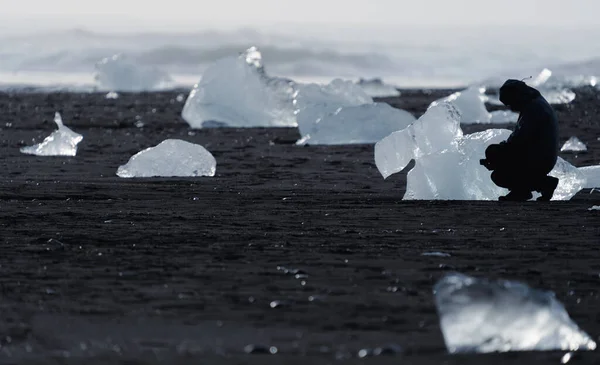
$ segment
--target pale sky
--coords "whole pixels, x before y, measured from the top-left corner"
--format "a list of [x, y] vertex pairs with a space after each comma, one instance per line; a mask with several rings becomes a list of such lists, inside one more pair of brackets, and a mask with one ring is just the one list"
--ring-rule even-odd
[[131, 24], [134, 28], [141, 25], [145, 28], [152, 26], [162, 27], [171, 25], [186, 28], [230, 27], [272, 25], [276, 23], [315, 23], [348, 24], [353, 23], [388, 26], [407, 24], [474, 25], [489, 24], [498, 26], [504, 24], [561, 25], [593, 26], [597, 23], [600, 12], [600, 1], [594, 0], [389, 0], [191, 0], [0, 0], [0, 19], [5, 19], [5, 25], [17, 23], [22, 26], [33, 27], [35, 22], [26, 19], [36, 18], [41, 24], [60, 23], [65, 27], [95, 25], [111, 21], [116, 25]]

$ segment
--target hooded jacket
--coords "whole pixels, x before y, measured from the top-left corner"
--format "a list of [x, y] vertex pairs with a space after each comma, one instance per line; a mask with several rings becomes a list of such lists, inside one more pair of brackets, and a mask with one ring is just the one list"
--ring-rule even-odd
[[518, 80], [507, 80], [500, 89], [500, 101], [513, 110], [520, 113], [517, 124], [513, 132], [505, 142], [506, 147], [517, 160], [513, 162], [522, 164], [526, 167], [537, 170], [545, 174], [552, 170], [557, 160], [559, 146], [558, 133], [558, 122], [555, 112], [539, 91]]

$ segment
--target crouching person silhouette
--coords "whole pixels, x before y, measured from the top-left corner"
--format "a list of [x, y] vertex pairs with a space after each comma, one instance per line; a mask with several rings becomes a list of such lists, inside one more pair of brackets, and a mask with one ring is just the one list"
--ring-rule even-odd
[[513, 132], [506, 141], [488, 146], [485, 152], [486, 158], [480, 161], [482, 165], [492, 171], [491, 178], [496, 185], [510, 190], [509, 194], [499, 197], [500, 201], [525, 201], [532, 198], [532, 190], [541, 193], [537, 201], [547, 201], [551, 199], [558, 184], [559, 179], [547, 175], [556, 164], [558, 151], [558, 123], [556, 115], [550, 105], [537, 90], [527, 85], [522, 81], [510, 79], [506, 81], [500, 89], [500, 101], [512, 110], [520, 113], [517, 124]]

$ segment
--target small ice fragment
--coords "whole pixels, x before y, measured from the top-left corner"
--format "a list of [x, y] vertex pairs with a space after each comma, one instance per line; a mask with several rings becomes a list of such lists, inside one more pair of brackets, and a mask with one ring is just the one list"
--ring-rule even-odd
[[585, 144], [576, 137], [572, 136], [561, 148], [561, 152], [580, 152], [587, 151], [587, 148]]
[[368, 95], [371, 97], [396, 97], [400, 95], [400, 91], [395, 87], [391, 85], [386, 84], [379, 78], [375, 78], [373, 79], [360, 79], [357, 83], [364, 91]]
[[584, 177], [586, 181], [586, 188], [600, 188], [600, 165], [595, 165], [591, 166], [581, 167], [578, 169]]
[[573, 356], [573, 353], [571, 352], [566, 352], [561, 359], [561, 364], [566, 364], [570, 361]]
[[101, 88], [113, 91], [149, 91], [163, 88], [169, 84], [172, 80], [168, 74], [154, 67], [146, 67], [136, 64], [125, 56], [121, 54], [117, 54], [103, 59], [95, 65], [96, 70], [95, 79]]
[[519, 114], [511, 111], [502, 111], [498, 110], [491, 113], [490, 123], [495, 124], [516, 123], [518, 120]]
[[185, 99], [185, 95], [183, 94], [178, 94], [176, 98], [177, 102], [181, 102], [180, 103], [184, 101]]
[[462, 274], [455, 273], [444, 276], [434, 287], [435, 304], [440, 318], [440, 323], [447, 349], [450, 353], [473, 352], [479, 353], [540, 350], [594, 350], [597, 344], [572, 321], [561, 303], [556, 300], [554, 293], [533, 289], [522, 283], [502, 280], [494, 281], [470, 277]]
[[205, 176], [214, 176], [216, 171], [216, 161], [212, 154], [203, 147], [199, 145], [176, 139], [168, 139], [154, 147], [148, 148], [138, 153], [131, 157], [127, 164], [118, 167], [117, 176], [124, 178], [165, 176], [163, 177], [182, 176], [194, 177]]
[[420, 255], [422, 256], [426, 256], [443, 257], [451, 257], [451, 255], [447, 253], [439, 252], [425, 252]]
[[59, 128], [43, 140], [45, 141], [33, 146], [22, 147], [20, 151], [25, 154], [31, 154], [39, 156], [76, 156], [78, 142], [82, 142], [83, 136], [74, 132], [64, 125], [60, 114], [56, 111], [54, 121]]
[[470, 87], [459, 92], [456, 92], [447, 97], [435, 101], [431, 103], [430, 107], [446, 102], [452, 102], [461, 114], [461, 122], [465, 124], [483, 124], [490, 123], [492, 115], [487, 110], [484, 103], [488, 99], [485, 94], [485, 88], [477, 87]]
[[596, 205], [593, 206], [587, 209], [590, 211], [592, 211], [596, 210], [600, 211], [600, 206]]
[[119, 94], [113, 91], [109, 92], [105, 95], [106, 100], [107, 99], [117, 99], [119, 96]]

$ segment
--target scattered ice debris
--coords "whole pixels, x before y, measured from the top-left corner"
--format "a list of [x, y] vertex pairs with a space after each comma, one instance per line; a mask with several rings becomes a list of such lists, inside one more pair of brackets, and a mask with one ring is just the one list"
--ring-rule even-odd
[[[408, 173], [406, 192], [403, 199], [407, 200], [420, 199], [461, 200], [497, 200], [500, 195], [505, 195], [508, 190], [497, 187], [490, 179], [491, 172], [479, 164], [479, 160], [485, 156], [485, 150], [488, 145], [506, 140], [512, 131], [504, 129], [492, 129], [464, 136], [460, 127], [460, 114], [451, 103], [444, 102], [430, 107], [424, 115], [415, 123], [403, 130], [395, 132], [375, 144], [375, 163], [381, 174], [385, 178], [404, 169], [413, 158], [416, 166]], [[560, 158], [549, 175], [559, 178], [559, 184], [551, 200], [567, 200], [584, 188], [592, 188], [600, 179], [600, 166], [592, 166], [578, 169]]]
[[439, 252], [425, 252], [421, 254], [421, 256], [425, 256], [442, 257], [451, 257], [451, 255], [447, 253]]
[[248, 354], [277, 354], [278, 352], [278, 348], [274, 346], [268, 346], [257, 344], [251, 344], [244, 347], [244, 352]]
[[296, 83], [290, 80], [268, 76], [264, 69], [261, 53], [253, 46], [237, 57], [229, 57], [219, 60], [205, 71], [200, 81], [191, 92], [185, 104], [182, 115], [192, 128], [202, 128], [214, 126], [239, 127], [281, 127], [298, 126], [302, 137], [297, 144], [336, 144], [373, 143], [395, 130], [402, 129], [415, 120], [411, 114], [384, 104], [374, 103], [372, 98], [356, 83], [337, 79], [326, 85]]
[[183, 94], [178, 94], [176, 98], [177, 102], [180, 102], [181, 103], [185, 101], [186, 99], [185, 100], [185, 95]]
[[600, 206], [596, 205], [593, 206], [587, 209], [590, 211], [596, 211], [596, 210], [600, 211]]
[[113, 91], [109, 92], [105, 95], [106, 100], [107, 99], [117, 99], [119, 96], [119, 94]]
[[83, 136], [73, 131], [64, 125], [60, 114], [56, 111], [54, 121], [59, 128], [43, 140], [45, 141], [33, 146], [22, 147], [20, 151], [25, 154], [31, 154], [41, 156], [75, 156], [77, 152], [77, 144], [83, 140]]
[[147, 67], [135, 64], [133, 61], [128, 59], [125, 55], [118, 54], [103, 59], [95, 65], [96, 70], [95, 79], [101, 89], [113, 91], [129, 91], [133, 92], [142, 91], [149, 91], [161, 89], [166, 87], [173, 81], [168, 74], [161, 70], [151, 67]]
[[573, 355], [573, 353], [571, 352], [566, 352], [561, 359], [561, 364], [566, 364], [572, 359]]
[[401, 95], [400, 91], [395, 87], [391, 85], [385, 84], [382, 80], [378, 78], [372, 79], [360, 79], [357, 83], [364, 91], [368, 95], [371, 97], [396, 97]]
[[471, 87], [462, 91], [454, 93], [447, 97], [435, 101], [431, 103], [430, 107], [445, 102], [452, 102], [461, 114], [461, 122], [467, 124], [483, 124], [490, 123], [491, 119], [491, 115], [487, 110], [484, 103], [487, 98], [485, 95], [485, 88], [477, 87]]
[[474, 278], [457, 273], [444, 276], [434, 287], [435, 304], [440, 318], [440, 323], [447, 350], [451, 353], [473, 352], [477, 353], [542, 350], [594, 350], [597, 344], [572, 321], [561, 303], [557, 301], [553, 293], [531, 288], [522, 283], [502, 280], [494, 281]]
[[585, 144], [576, 137], [572, 136], [561, 148], [561, 152], [580, 152], [587, 151], [587, 148]]
[[200, 81], [194, 87], [187, 99], [182, 112], [182, 117], [193, 128], [202, 128], [216, 124], [208, 122], [219, 122], [221, 126], [234, 127], [288, 127], [297, 125], [292, 101], [294, 92], [293, 82], [289, 80], [267, 76], [262, 65], [262, 57], [257, 48], [252, 47], [238, 56], [224, 58], [214, 63], [205, 70]]
[[176, 139], [168, 139], [154, 147], [148, 148], [138, 153], [131, 157], [127, 164], [123, 165], [118, 168], [117, 175], [122, 178], [145, 177], [153, 177], [162, 176], [166, 177], [183, 176], [193, 177], [206, 176], [214, 176], [216, 171], [216, 161], [212, 154], [203, 147], [199, 145]]
[[511, 111], [503, 111], [499, 110], [497, 111], [491, 112], [490, 123], [495, 124], [500, 124], [517, 123], [519, 116], [519, 114]]

